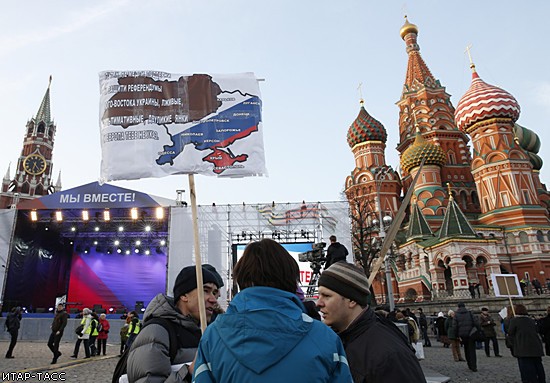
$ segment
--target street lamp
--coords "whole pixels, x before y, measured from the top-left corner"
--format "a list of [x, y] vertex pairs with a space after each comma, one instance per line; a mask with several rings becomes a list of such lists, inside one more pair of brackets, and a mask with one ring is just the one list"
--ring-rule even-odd
[[[388, 167], [379, 167], [374, 169], [374, 173], [376, 188], [376, 207], [379, 217], [378, 221], [379, 229], [379, 237], [382, 244], [386, 233], [385, 229], [391, 225], [393, 219], [390, 215], [383, 216], [382, 212], [380, 191], [382, 182], [386, 177], [388, 173]], [[387, 296], [390, 312], [394, 311], [395, 305], [393, 294], [393, 288], [391, 278], [390, 255], [389, 253], [384, 255], [385, 268], [387, 291]]]

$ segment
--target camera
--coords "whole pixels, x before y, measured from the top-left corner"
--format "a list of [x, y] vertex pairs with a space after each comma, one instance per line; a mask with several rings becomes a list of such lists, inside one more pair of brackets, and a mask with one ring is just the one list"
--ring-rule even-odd
[[300, 262], [320, 262], [324, 261], [324, 250], [323, 250], [326, 246], [326, 242], [320, 242], [312, 244], [312, 250], [298, 254], [298, 258]]

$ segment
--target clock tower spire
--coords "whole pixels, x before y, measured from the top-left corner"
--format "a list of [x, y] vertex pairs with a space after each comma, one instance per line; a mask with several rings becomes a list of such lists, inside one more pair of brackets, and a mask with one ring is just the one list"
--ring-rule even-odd
[[0, 208], [7, 208], [11, 206], [15, 200], [21, 201], [31, 199], [55, 192], [55, 186], [52, 180], [52, 158], [54, 142], [56, 130], [56, 125], [51, 117], [50, 104], [50, 91], [52, 78], [50, 75], [48, 87], [37, 112], [26, 124], [26, 132], [24, 137], [22, 150], [17, 162], [15, 176], [9, 183], [3, 182], [0, 197]]

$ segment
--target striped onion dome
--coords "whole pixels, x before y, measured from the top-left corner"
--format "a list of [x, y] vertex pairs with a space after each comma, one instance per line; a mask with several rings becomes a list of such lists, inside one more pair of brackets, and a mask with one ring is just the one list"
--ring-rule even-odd
[[473, 73], [472, 74], [472, 82], [470, 87], [460, 100], [455, 111], [455, 121], [459, 129], [465, 131], [474, 124], [480, 121], [492, 118], [511, 118], [514, 122], [519, 118], [520, 110], [520, 106], [514, 97], [506, 91], [498, 87], [485, 83], [479, 76], [475, 70], [475, 66], [472, 64]]
[[352, 149], [355, 145], [369, 141], [381, 141], [385, 143], [387, 139], [387, 133], [383, 125], [377, 120], [368, 114], [361, 102], [361, 106], [359, 114], [348, 130], [347, 137], [347, 142]]
[[439, 146], [425, 140], [417, 127], [415, 142], [407, 149], [405, 151], [401, 157], [401, 167], [408, 172], [412, 169], [419, 166], [424, 158], [426, 159], [424, 164], [427, 165], [431, 164], [434, 165], [442, 166], [446, 164], [446, 155], [443, 149]]
[[527, 151], [532, 165], [535, 170], [540, 170], [543, 164], [543, 160], [536, 154], [540, 151], [541, 142], [540, 137], [531, 130], [520, 125], [516, 123], [514, 125], [514, 132], [516, 141], [523, 149]]

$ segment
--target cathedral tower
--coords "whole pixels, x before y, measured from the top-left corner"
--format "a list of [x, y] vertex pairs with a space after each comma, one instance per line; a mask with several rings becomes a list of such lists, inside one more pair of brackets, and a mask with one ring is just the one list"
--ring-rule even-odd
[[533, 165], [528, 151], [522, 148], [514, 132], [515, 122], [519, 117], [520, 109], [518, 102], [510, 93], [498, 87], [486, 83], [481, 79], [472, 62], [472, 84], [459, 102], [455, 114], [457, 126], [472, 137], [474, 157], [472, 163], [472, 169], [479, 195], [482, 213], [478, 220], [483, 224], [495, 224], [507, 227], [525, 225], [548, 225], [547, 209], [541, 205], [538, 194], [539, 181], [533, 177]]
[[[469, 141], [468, 136], [458, 129], [454, 123], [454, 108], [445, 89], [433, 75], [421, 56], [419, 46], [417, 42], [418, 28], [406, 19], [399, 33], [405, 42], [408, 59], [407, 71], [401, 97], [397, 104], [399, 108], [399, 130], [400, 138], [397, 148], [401, 157], [414, 142], [416, 138], [415, 125], [419, 127], [421, 133], [425, 140], [441, 147], [445, 155], [445, 162], [440, 168], [440, 187], [450, 183], [459, 205], [464, 212], [471, 213], [479, 213], [479, 202], [473, 178], [471, 172], [471, 158], [468, 145]], [[405, 194], [412, 181], [412, 177], [406, 169], [402, 169], [402, 181]]]

